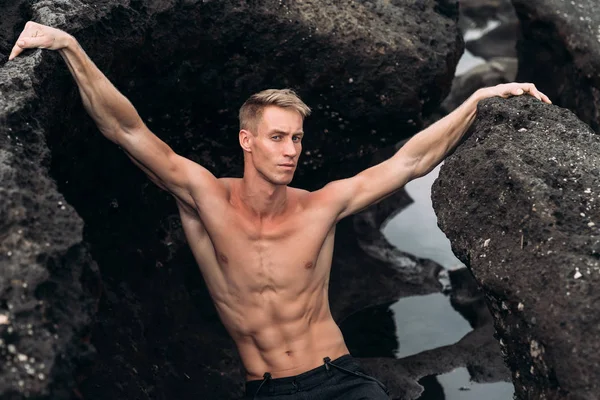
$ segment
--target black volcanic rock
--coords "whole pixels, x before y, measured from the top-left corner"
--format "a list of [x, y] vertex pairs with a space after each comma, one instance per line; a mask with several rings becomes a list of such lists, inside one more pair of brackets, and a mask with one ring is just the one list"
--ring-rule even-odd
[[[82, 240], [83, 222], [72, 207], [58, 191], [48, 172], [50, 156], [42, 126], [33, 111], [38, 106], [32, 86], [35, 79], [22, 72], [10, 73], [4, 67], [0, 71], [0, 398], [6, 399], [21, 398], [22, 394], [41, 396], [52, 394], [56, 398], [67, 398], [74, 384], [73, 370], [84, 363], [93, 350], [89, 343], [90, 325], [100, 291], [100, 283], [96, 264], [91, 258], [88, 247]], [[23, 69], [33, 71], [40, 57], [30, 57], [22, 63]]]
[[600, 335], [598, 292], [594, 289], [600, 281], [600, 138], [569, 111], [523, 96], [506, 100], [494, 98], [481, 103], [469, 138], [447, 159], [433, 188], [433, 199], [440, 226], [450, 239], [455, 253], [471, 270], [485, 293], [488, 305], [494, 317], [497, 334], [513, 376], [517, 399], [595, 399], [600, 389], [597, 378], [600, 374], [600, 342], [594, 339]]
[[512, 0], [521, 23], [522, 31], [517, 47], [520, 64], [518, 80], [533, 82], [557, 104], [575, 112], [581, 120], [590, 125], [596, 132], [600, 131], [600, 30], [600, 3], [595, 0], [562, 1], [558, 0]]
[[[238, 142], [237, 110], [250, 94], [269, 87], [293, 87], [315, 112], [306, 122], [306, 136], [302, 165], [293, 184], [314, 190], [333, 178], [351, 175], [364, 167], [363, 155], [413, 134], [420, 128], [424, 114], [431, 112], [448, 93], [455, 66], [463, 50], [463, 43], [456, 25], [458, 14], [456, 1], [409, 1], [400, 3], [339, 1], [306, 2], [268, 0], [246, 2], [230, 1], [190, 2], [175, 6], [158, 6], [159, 2], [140, 2], [131, 7], [114, 7], [103, 19], [84, 9], [88, 27], [63, 26], [79, 39], [92, 58], [136, 105], [150, 127], [178, 152], [201, 163], [218, 175], [240, 175], [241, 153]], [[68, 107], [71, 126], [73, 119], [86, 120], [71, 89], [67, 95], [76, 102]], [[70, 78], [64, 77], [62, 88], [73, 87]], [[76, 124], [87, 131], [96, 129], [89, 123]], [[71, 153], [78, 149], [68, 146], [63, 149]], [[57, 67], [65, 75], [67, 68]]]
[[[0, 359], [0, 398], [66, 399], [79, 393], [85, 398], [140, 399], [239, 398], [244, 377], [233, 344], [220, 323], [195, 262], [186, 245], [171, 197], [152, 186], [112, 143], [102, 137], [83, 110], [75, 85], [57, 52], [27, 51], [19, 58], [0, 67]], [[4, 62], [27, 19], [62, 28], [76, 36], [95, 62], [134, 103], [150, 127], [179, 153], [203, 164], [219, 176], [239, 174], [241, 155], [237, 142], [236, 110], [251, 93], [270, 87], [294, 87], [315, 111], [306, 124], [307, 133], [304, 161], [295, 185], [315, 189], [330, 179], [348, 176], [366, 164], [367, 153], [417, 132], [423, 118], [447, 93], [463, 45], [456, 26], [457, 5], [455, 0], [388, 2], [323, 1], [319, 3], [290, 1], [210, 1], [128, 0], [11, 2], [0, 0], [0, 59]], [[351, 291], [378, 286], [362, 273], [333, 273], [332, 286], [345, 293], [343, 305], [332, 290], [332, 307], [341, 316], [372, 302], [393, 299], [399, 277], [391, 266], [382, 262], [378, 269], [386, 272], [387, 286], [371, 296]], [[427, 274], [428, 288], [410, 288], [414, 292], [426, 292], [436, 285], [434, 277]], [[348, 254], [335, 268], [345, 268], [354, 258]], [[334, 283], [342, 276], [349, 284]], [[350, 228], [338, 234], [354, 235]], [[99, 283], [96, 262], [103, 276]], [[357, 246], [347, 251], [362, 252]]]

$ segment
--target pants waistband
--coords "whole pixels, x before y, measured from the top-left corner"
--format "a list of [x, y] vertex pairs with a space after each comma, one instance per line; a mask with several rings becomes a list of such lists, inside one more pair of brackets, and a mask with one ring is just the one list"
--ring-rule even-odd
[[[246, 382], [246, 394], [254, 394], [260, 389], [261, 393], [267, 393], [273, 395], [288, 394], [303, 390], [307, 390], [320, 384], [335, 373], [340, 372], [335, 369], [329, 367], [325, 364], [295, 376], [272, 379], [254, 380]], [[331, 361], [331, 363], [347, 368], [352, 368], [352, 366], [360, 366], [356, 359], [348, 354]]]

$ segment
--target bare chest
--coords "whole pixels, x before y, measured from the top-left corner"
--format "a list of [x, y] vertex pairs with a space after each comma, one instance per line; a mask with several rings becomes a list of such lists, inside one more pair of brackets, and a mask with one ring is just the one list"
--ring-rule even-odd
[[222, 213], [220, 220], [207, 223], [207, 228], [213, 244], [216, 260], [227, 281], [236, 285], [240, 290], [249, 292], [282, 291], [289, 290], [292, 294], [307, 289], [311, 282], [317, 284], [328, 276], [333, 246], [333, 233], [331, 224], [313, 213], [300, 213], [275, 221], [264, 221], [260, 222], [243, 217], [232, 211]]

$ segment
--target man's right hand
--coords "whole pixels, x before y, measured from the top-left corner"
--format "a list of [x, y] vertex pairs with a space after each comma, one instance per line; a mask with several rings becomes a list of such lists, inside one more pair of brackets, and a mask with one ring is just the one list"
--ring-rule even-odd
[[26, 49], [33, 49], [38, 48], [54, 50], [58, 50], [66, 47], [72, 37], [67, 33], [61, 30], [43, 25], [29, 20], [26, 24], [10, 54], [9, 61], [12, 60], [20, 54]]

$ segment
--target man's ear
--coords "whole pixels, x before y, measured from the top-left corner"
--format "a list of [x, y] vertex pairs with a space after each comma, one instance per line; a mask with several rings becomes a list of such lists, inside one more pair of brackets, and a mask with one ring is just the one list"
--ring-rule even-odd
[[240, 145], [245, 152], [251, 152], [251, 147], [253, 139], [254, 141], [254, 136], [250, 131], [243, 129], [239, 131], [239, 139]]

